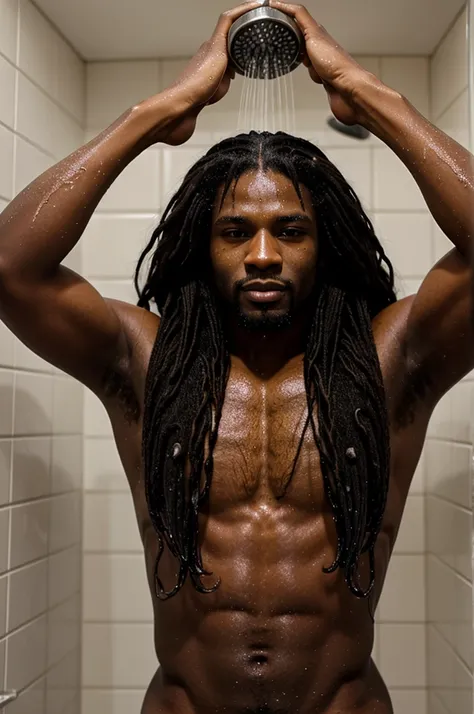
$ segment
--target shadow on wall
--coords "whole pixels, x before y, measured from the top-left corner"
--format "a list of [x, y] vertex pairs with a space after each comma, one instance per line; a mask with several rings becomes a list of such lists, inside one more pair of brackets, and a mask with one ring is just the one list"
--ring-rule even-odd
[[[0, 491], [6, 494], [6, 505], [10, 509], [9, 576], [9, 609], [7, 624], [6, 689], [20, 692], [18, 699], [5, 710], [9, 714], [23, 714], [27, 712], [61, 712], [65, 714], [80, 714], [81, 573], [82, 471], [81, 436], [54, 434], [52, 421], [41, 405], [28, 391], [16, 388], [16, 412], [25, 415], [25, 423], [34, 427], [15, 432], [12, 450], [13, 469], [10, 494], [0, 483]], [[0, 390], [0, 404], [12, 404], [12, 390], [3, 386]], [[73, 464], [76, 451], [78, 461], [74, 469], [67, 465]], [[9, 468], [2, 472], [9, 478]]]

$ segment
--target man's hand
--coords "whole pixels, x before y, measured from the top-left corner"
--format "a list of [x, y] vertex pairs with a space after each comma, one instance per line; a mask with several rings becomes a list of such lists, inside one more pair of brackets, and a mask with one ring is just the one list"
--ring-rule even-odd
[[305, 39], [306, 51], [303, 61], [313, 81], [324, 86], [328, 96], [331, 109], [336, 118], [347, 125], [364, 124], [364, 117], [355, 100], [355, 94], [358, 88], [368, 83], [382, 85], [377, 77], [366, 70], [333, 39], [322, 25], [315, 20], [304, 6], [291, 4], [277, 0], [270, 0], [270, 6], [287, 14], [295, 20], [303, 33]]

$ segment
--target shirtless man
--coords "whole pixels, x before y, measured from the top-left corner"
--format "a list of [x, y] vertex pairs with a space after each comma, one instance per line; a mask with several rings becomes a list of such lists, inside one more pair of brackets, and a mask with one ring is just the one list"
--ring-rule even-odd
[[[474, 177], [471, 154], [424, 119], [405, 98], [360, 67], [302, 7], [271, 0], [270, 4], [295, 18], [306, 39], [305, 63], [313, 80], [325, 87], [333, 114], [347, 124], [361, 123], [387, 144], [412, 172], [436, 221], [455, 246], [429, 273], [417, 294], [396, 302], [390, 272], [381, 268], [383, 253], [354, 196], [318, 150], [297, 139], [255, 135], [240, 140], [241, 149], [220, 148], [189, 176], [163, 229], [157, 255], [167, 261], [165, 270], [154, 264], [138, 307], [102, 298], [84, 279], [60, 265], [78, 241], [105, 191], [132, 160], [154, 143], [182, 144], [192, 136], [200, 110], [225, 96], [234, 73], [228, 66], [226, 38], [233, 20], [261, 3], [249, 2], [222, 15], [212, 36], [173, 87], [128, 109], [109, 129], [46, 172], [16, 197], [0, 216], [0, 307], [2, 319], [28, 347], [93, 390], [106, 406], [131, 489], [144, 548], [156, 622], [156, 651], [160, 664], [142, 707], [145, 714], [392, 714], [391, 699], [372, 659], [373, 610], [377, 603], [432, 410], [442, 395], [474, 367], [470, 323], [471, 248]], [[196, 497], [196, 487], [181, 478], [190, 473], [187, 447], [190, 435], [180, 422], [196, 416], [203, 393], [222, 392], [221, 345], [206, 317], [211, 294], [188, 277], [201, 265], [211, 264], [230, 355], [222, 414], [217, 397], [212, 403], [218, 426], [213, 483], [205, 495], [203, 474], [198, 474], [196, 507], [199, 528], [176, 497], [178, 485]], [[306, 333], [312, 296], [331, 295], [325, 315], [339, 315], [328, 327], [319, 316], [320, 332]], [[194, 233], [190, 221], [199, 218], [199, 200], [212, 191], [206, 235], [200, 222]], [[293, 163], [298, 176], [318, 170], [318, 183], [299, 181], [300, 197], [282, 161]], [[308, 414], [307, 382], [311, 384], [315, 418], [305, 433]], [[251, 168], [230, 169], [225, 162], [245, 154]], [[156, 298], [162, 320], [145, 308], [151, 296]], [[234, 174], [239, 178], [226, 194], [218, 184]], [[294, 472], [289, 477], [299, 437], [303, 442]], [[211, 356], [192, 362], [190, 373], [185, 361], [207, 351]], [[201, 567], [193, 537], [199, 531]], [[166, 295], [175, 287], [187, 300]], [[171, 400], [171, 383], [182, 385]], [[196, 344], [187, 341], [196, 324]]]

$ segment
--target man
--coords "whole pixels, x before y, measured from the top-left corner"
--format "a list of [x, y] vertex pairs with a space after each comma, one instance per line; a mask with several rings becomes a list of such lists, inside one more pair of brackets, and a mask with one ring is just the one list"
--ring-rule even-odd
[[[225, 46], [232, 21], [261, 3], [250, 2], [222, 15], [211, 39], [203, 45], [183, 76], [168, 90], [131, 108], [101, 135], [45, 173], [22, 192], [0, 216], [1, 315], [24, 344], [95, 391], [108, 411], [136, 507], [155, 611], [158, 669], [143, 706], [143, 714], [337, 714], [391, 714], [390, 696], [372, 660], [373, 617], [432, 409], [443, 394], [473, 367], [470, 321], [471, 244], [474, 177], [470, 154], [424, 119], [404, 98], [357, 64], [302, 7], [271, 0], [271, 6], [290, 14], [302, 28], [306, 43], [305, 63], [314, 81], [325, 86], [334, 115], [347, 124], [361, 123], [391, 147], [414, 175], [433, 215], [455, 247], [427, 276], [417, 295], [396, 302], [392, 269], [358, 200], [339, 172], [314, 145], [283, 134], [246, 134], [216, 146], [192, 168], [170, 204], [143, 257], [154, 252], [137, 307], [102, 298], [84, 279], [59, 265], [79, 239], [102, 196], [122, 170], [152, 143], [182, 144], [192, 136], [201, 109], [225, 96], [233, 76]], [[158, 304], [161, 319], [147, 309], [152, 299]]]

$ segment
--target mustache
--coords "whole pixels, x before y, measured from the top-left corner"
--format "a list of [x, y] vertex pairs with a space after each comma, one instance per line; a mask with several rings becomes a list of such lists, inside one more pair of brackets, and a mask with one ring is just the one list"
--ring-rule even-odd
[[267, 274], [265, 275], [258, 275], [248, 276], [235, 282], [234, 285], [234, 294], [236, 294], [241, 290], [242, 290], [249, 284], [253, 282], [258, 280], [262, 281], [274, 281], [278, 283], [286, 289], [292, 289], [294, 285], [294, 281], [289, 279], [285, 279], [278, 275]]

